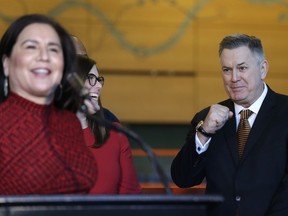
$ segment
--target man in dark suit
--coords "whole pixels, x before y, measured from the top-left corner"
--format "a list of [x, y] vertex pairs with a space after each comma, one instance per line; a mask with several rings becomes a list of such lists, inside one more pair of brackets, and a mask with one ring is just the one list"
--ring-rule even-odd
[[[288, 215], [288, 101], [288, 97], [274, 92], [269, 87], [264, 81], [268, 71], [268, 63], [265, 57], [260, 39], [243, 34], [234, 34], [226, 37], [220, 42], [219, 55], [222, 72], [224, 87], [228, 95], [229, 99], [209, 107], [197, 113], [191, 121], [191, 127], [184, 145], [172, 162], [171, 173], [173, 181], [180, 187], [191, 187], [200, 183], [206, 178], [206, 193], [213, 194], [223, 194], [224, 202], [209, 211], [209, 215], [231, 216], [236, 215], [243, 216]], [[237, 137], [237, 130], [240, 119], [240, 112], [247, 109], [252, 110], [252, 114], [248, 119], [251, 129], [243, 153], [239, 155]]]

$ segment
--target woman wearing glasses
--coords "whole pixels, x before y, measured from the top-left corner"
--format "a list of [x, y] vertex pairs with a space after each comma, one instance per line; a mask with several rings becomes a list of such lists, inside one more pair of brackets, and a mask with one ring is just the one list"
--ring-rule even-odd
[[[98, 166], [98, 176], [95, 184], [90, 193], [93, 194], [137, 194], [141, 193], [141, 189], [133, 162], [133, 160], [129, 142], [126, 136], [104, 126], [97, 125], [97, 123], [86, 119], [86, 116], [82, 113], [78, 111], [77, 115], [81, 123], [84, 134], [85, 141], [94, 156]], [[104, 82], [104, 77], [99, 76], [95, 61], [84, 55], [78, 55], [77, 61], [78, 68], [77, 73], [84, 82], [84, 87], [88, 89], [91, 100], [92, 103], [85, 101], [89, 113], [101, 118], [110, 119], [105, 113], [107, 114], [107, 110], [102, 107], [100, 99], [100, 95]], [[112, 123], [120, 125], [118, 120]]]

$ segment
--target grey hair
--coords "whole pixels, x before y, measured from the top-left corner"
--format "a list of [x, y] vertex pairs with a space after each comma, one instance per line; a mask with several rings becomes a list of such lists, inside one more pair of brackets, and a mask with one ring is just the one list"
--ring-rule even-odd
[[238, 48], [244, 46], [248, 47], [250, 50], [255, 56], [259, 63], [263, 61], [265, 58], [265, 56], [261, 41], [260, 39], [254, 36], [250, 36], [245, 34], [234, 34], [227, 36], [220, 42], [219, 47], [218, 53], [220, 57], [224, 49], [233, 49]]

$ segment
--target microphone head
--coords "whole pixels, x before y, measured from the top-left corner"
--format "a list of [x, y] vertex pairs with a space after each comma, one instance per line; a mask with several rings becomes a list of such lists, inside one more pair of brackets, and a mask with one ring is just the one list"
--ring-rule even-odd
[[80, 77], [79, 77], [77, 73], [74, 72], [67, 75], [67, 80], [69, 83], [73, 88], [73, 89], [77, 91], [77, 92], [84, 87], [84, 83]]
[[87, 98], [89, 95], [89, 91], [88, 89], [84, 87], [84, 83], [82, 79], [78, 76], [78, 74], [74, 72], [75, 73], [71, 73], [67, 75], [67, 80], [72, 87], [75, 91], [75, 92], [79, 93], [79, 96], [83, 98]]

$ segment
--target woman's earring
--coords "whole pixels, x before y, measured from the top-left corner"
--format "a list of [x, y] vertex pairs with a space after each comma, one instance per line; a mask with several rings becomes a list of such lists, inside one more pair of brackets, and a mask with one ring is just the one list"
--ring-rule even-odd
[[8, 83], [8, 78], [6, 77], [5, 76], [4, 83], [4, 96], [6, 97], [8, 94], [9, 85], [8, 87], [9, 84]]

